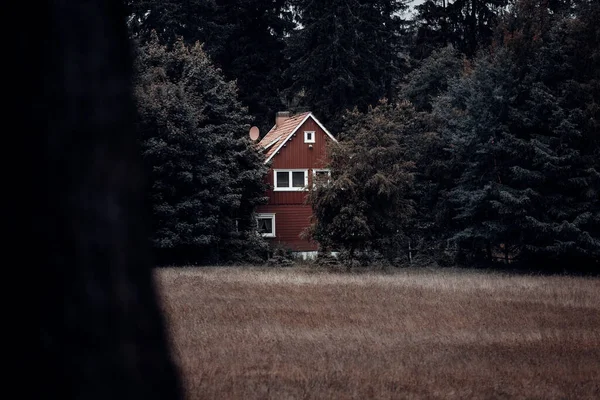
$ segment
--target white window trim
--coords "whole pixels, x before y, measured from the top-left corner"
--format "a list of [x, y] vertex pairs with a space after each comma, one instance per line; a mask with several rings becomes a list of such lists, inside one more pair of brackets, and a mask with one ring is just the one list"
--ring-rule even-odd
[[329, 169], [314, 169], [312, 170], [313, 176], [313, 188], [316, 188], [315, 184], [314, 184], [317, 172], [327, 172], [328, 174], [329, 179], [331, 179], [331, 170]]
[[272, 221], [272, 233], [261, 233], [262, 237], [272, 238], [277, 236], [276, 235], [275, 213], [259, 213], [255, 216], [258, 224], [258, 219], [265, 219], [270, 218]]
[[[315, 139], [316, 133], [315, 131], [304, 131], [304, 143], [315, 143]], [[312, 135], [312, 140], [308, 140], [308, 134], [311, 133]]]
[[[308, 185], [308, 169], [274, 169], [273, 172], [274, 185], [273, 188], [274, 191], [304, 191]], [[292, 172], [304, 172], [304, 187], [277, 187], [277, 172], [289, 172], [289, 184], [292, 185]]]
[[325, 169], [313, 169], [313, 176], [316, 176], [316, 173], [319, 172], [328, 172], [329, 177], [331, 177], [331, 170], [329, 169], [323, 168]]

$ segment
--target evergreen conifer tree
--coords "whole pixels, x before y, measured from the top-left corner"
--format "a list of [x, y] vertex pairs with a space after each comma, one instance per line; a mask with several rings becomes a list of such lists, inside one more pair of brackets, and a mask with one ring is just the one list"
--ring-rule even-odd
[[260, 250], [262, 241], [256, 238], [252, 214], [254, 206], [263, 202], [265, 189], [263, 178], [266, 172], [260, 155], [247, 137], [250, 119], [238, 100], [234, 83], [225, 81], [220, 72], [211, 63], [201, 45], [188, 46], [179, 39], [171, 49], [161, 43], [154, 34], [150, 41], [139, 48], [137, 66], [138, 75], [136, 90], [139, 112], [138, 128], [141, 135], [143, 154], [150, 178], [150, 201], [155, 219], [153, 242], [155, 247], [171, 261], [215, 262], [254, 256], [252, 248]]
[[399, 91], [399, 98], [408, 100], [414, 105], [417, 110], [431, 111], [433, 100], [439, 95], [444, 93], [448, 87], [448, 82], [459, 75], [463, 68], [464, 60], [460, 53], [451, 46], [448, 46], [435, 51], [416, 68], [406, 75], [404, 81], [400, 86]]
[[[457, 223], [454, 239], [462, 249], [477, 260], [486, 259], [491, 261], [495, 247], [502, 243], [508, 245], [512, 243], [518, 227], [514, 222], [523, 216], [518, 203], [523, 200], [515, 196], [505, 189], [508, 164], [510, 160], [506, 160], [504, 144], [508, 133], [506, 125], [508, 109], [515, 95], [514, 73], [508, 51], [503, 49], [494, 54], [482, 56], [476, 60], [472, 70], [467, 70], [462, 76], [451, 83], [448, 92], [437, 100], [434, 106], [434, 111], [442, 120], [442, 133], [450, 151], [450, 155], [455, 168], [462, 171], [449, 193], [449, 200], [454, 206], [454, 217]], [[498, 200], [502, 195], [504, 199], [514, 201], [513, 208], [508, 209]]]
[[249, 114], [253, 117], [253, 124], [258, 125], [262, 132], [267, 132], [276, 112], [283, 108], [281, 91], [285, 87], [283, 72], [287, 65], [284, 57], [285, 35], [293, 29], [292, 16], [287, 6], [288, 0], [238, 0], [234, 2], [219, 0], [165, 1], [147, 0], [129, 0], [130, 14], [129, 24], [133, 36], [142, 42], [149, 40], [151, 30], [155, 30], [164, 43], [171, 44], [180, 36], [188, 45], [192, 45], [198, 41], [204, 44], [204, 49], [214, 63], [222, 72], [226, 80], [235, 81], [238, 88], [238, 98], [248, 109]]
[[286, 53], [289, 57], [289, 68], [286, 75], [291, 84], [287, 92], [292, 105], [309, 108], [320, 115], [323, 122], [333, 131], [339, 131], [342, 126], [341, 117], [345, 110], [350, 110], [356, 107], [364, 113], [369, 105], [375, 105], [382, 97], [393, 98], [393, 81], [398, 75], [402, 62], [399, 57], [398, 40], [403, 21], [397, 12], [405, 8], [404, 2], [396, 0], [379, 1], [349, 0], [316, 1], [296, 0], [295, 4], [301, 27], [291, 33]]
[[451, 45], [470, 58], [475, 56], [477, 50], [485, 48], [491, 44], [494, 34], [494, 30], [499, 21], [501, 14], [508, 4], [508, 0], [428, 0], [417, 6], [416, 22], [417, 22], [415, 43], [412, 53], [417, 59], [423, 59], [427, 57], [436, 49]]
[[[600, 186], [598, 171], [598, 61], [594, 38], [599, 38], [597, 24], [591, 22], [588, 15], [594, 15], [594, 7], [585, 7], [586, 11], [577, 15], [558, 14], [532, 7], [535, 12], [523, 13], [529, 4], [528, 0], [520, 4], [518, 20], [509, 21], [513, 31], [506, 32], [504, 45], [478, 57], [472, 68], [452, 84], [447, 94], [436, 102], [434, 110], [444, 121], [444, 134], [451, 146], [454, 162], [463, 170], [451, 193], [457, 227], [453, 237], [463, 252], [478, 260], [490, 261], [500, 256], [507, 262], [518, 261], [527, 267], [547, 269], [597, 269], [600, 258], [599, 211]], [[521, 34], [525, 30], [531, 34]]]

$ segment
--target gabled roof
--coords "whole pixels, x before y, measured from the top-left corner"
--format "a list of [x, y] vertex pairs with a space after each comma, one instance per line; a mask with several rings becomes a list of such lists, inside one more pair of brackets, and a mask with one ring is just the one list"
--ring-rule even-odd
[[267, 164], [280, 149], [304, 123], [308, 118], [312, 118], [332, 140], [337, 141], [333, 136], [314, 116], [311, 112], [305, 112], [291, 117], [287, 119], [279, 126], [275, 125], [271, 129], [261, 140], [258, 144], [259, 147], [265, 151], [266, 162]]

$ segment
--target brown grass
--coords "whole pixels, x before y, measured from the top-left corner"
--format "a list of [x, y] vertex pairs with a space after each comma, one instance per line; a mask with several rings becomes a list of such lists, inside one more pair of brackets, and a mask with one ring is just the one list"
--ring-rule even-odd
[[191, 268], [158, 270], [157, 275], [189, 399], [600, 399], [600, 280], [591, 278], [514, 276], [457, 271], [404, 270], [394, 274], [369, 274], [352, 275], [312, 273], [298, 269]]

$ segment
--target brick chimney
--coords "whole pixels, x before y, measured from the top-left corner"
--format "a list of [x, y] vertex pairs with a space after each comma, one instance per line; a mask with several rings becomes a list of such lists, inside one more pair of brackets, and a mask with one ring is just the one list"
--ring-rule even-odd
[[277, 125], [275, 126], [280, 126], [283, 122], [290, 118], [290, 112], [288, 111], [279, 111], [281, 112], [277, 112], [275, 124]]

